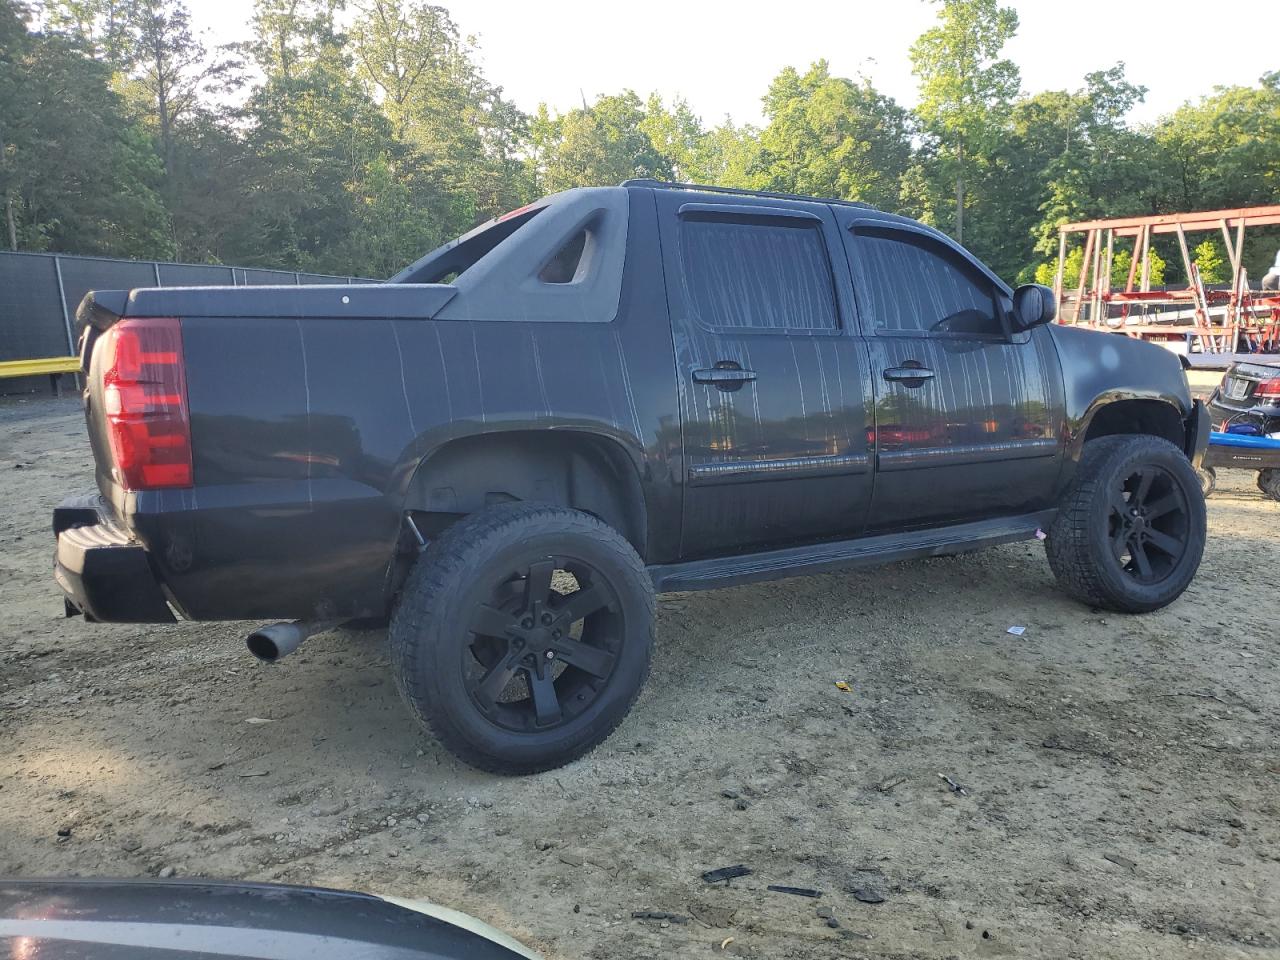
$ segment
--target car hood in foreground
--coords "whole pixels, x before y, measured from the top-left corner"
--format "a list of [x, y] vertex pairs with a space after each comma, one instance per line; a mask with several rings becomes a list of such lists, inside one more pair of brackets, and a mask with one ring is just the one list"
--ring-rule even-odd
[[537, 960], [537, 956], [510, 937], [466, 915], [427, 903], [317, 888], [195, 880], [0, 880], [0, 955], [17, 960], [200, 960], [217, 957], [235, 960], [493, 960]]

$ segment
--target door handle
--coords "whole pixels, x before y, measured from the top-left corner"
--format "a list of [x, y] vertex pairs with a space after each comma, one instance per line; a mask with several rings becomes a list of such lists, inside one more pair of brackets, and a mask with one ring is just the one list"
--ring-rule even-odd
[[887, 368], [883, 372], [884, 380], [892, 382], [900, 382], [909, 387], [917, 387], [922, 386], [924, 382], [933, 379], [935, 375], [932, 370], [918, 365], [903, 365], [905, 366]]
[[732, 361], [722, 361], [712, 368], [695, 369], [692, 375], [694, 383], [713, 384], [723, 390], [732, 390], [739, 389], [743, 383], [754, 381], [756, 377], [756, 372], [742, 368]]

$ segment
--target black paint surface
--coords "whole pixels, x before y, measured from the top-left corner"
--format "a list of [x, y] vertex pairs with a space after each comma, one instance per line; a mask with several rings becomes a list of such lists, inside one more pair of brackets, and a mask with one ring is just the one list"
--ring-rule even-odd
[[[516, 488], [519, 496], [553, 498], [582, 485], [571, 476], [544, 475], [525, 454], [531, 449], [608, 450], [611, 486], [637, 491], [635, 544], [651, 566], [1027, 514], [1053, 507], [1073, 468], [1089, 424], [1103, 404], [1127, 400], [1157, 400], [1188, 422], [1193, 406], [1177, 359], [1158, 348], [1119, 337], [1049, 325], [1010, 334], [1011, 290], [948, 238], [911, 221], [851, 204], [713, 193], [639, 185], [558, 195], [449, 284], [242, 290], [222, 304], [216, 291], [156, 291], [134, 297], [125, 311], [181, 315], [194, 448], [194, 489], [128, 493], [114, 486], [104, 464], [98, 373], [90, 370], [89, 419], [103, 495], [144, 546], [170, 600], [194, 619], [353, 617], [386, 613], [407, 509], [449, 512]], [[546, 264], [584, 229], [583, 259], [572, 280], [539, 287]], [[437, 472], [474, 444], [495, 444], [480, 462], [502, 466], [483, 475]], [[420, 260], [428, 274], [458, 247]], [[949, 264], [965, 281], [930, 268], [932, 260]], [[532, 290], [527, 319], [521, 319], [522, 291]], [[81, 311], [104, 323], [102, 307]]]

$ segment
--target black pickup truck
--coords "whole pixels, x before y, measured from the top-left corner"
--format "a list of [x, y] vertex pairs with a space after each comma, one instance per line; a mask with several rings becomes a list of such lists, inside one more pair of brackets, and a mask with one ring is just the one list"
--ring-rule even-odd
[[87, 417], [98, 490], [56, 508], [56, 573], [70, 612], [100, 621], [283, 619], [248, 638], [258, 657], [277, 660], [318, 628], [355, 619], [386, 618], [398, 686], [417, 717], [463, 760], [508, 774], [546, 769], [580, 756], [608, 736], [631, 707], [649, 671], [656, 595], [902, 559], [952, 554], [1047, 533], [1048, 560], [1062, 587], [1089, 605], [1137, 613], [1171, 603], [1195, 576], [1203, 548], [1206, 516], [1196, 472], [1209, 430], [1174, 355], [1128, 338], [1053, 325], [1054, 297], [1043, 287], [1010, 288], [960, 246], [930, 227], [856, 203], [633, 180], [619, 187], [569, 190], [507, 214], [434, 251], [382, 285], [94, 291], [79, 306]]

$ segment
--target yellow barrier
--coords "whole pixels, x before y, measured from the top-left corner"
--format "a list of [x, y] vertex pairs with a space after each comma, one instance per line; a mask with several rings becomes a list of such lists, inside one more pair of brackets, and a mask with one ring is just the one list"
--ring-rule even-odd
[[64, 373], [80, 373], [80, 361], [78, 357], [48, 358], [0, 362], [0, 378], [6, 378], [39, 375], [54, 375]]
[[[42, 375], [48, 375], [55, 395], [61, 399], [62, 393], [62, 384], [58, 375], [68, 373], [78, 375], [81, 371], [79, 357], [58, 357], [11, 361], [0, 361], [0, 379]], [[80, 380], [77, 375], [77, 387]]]

